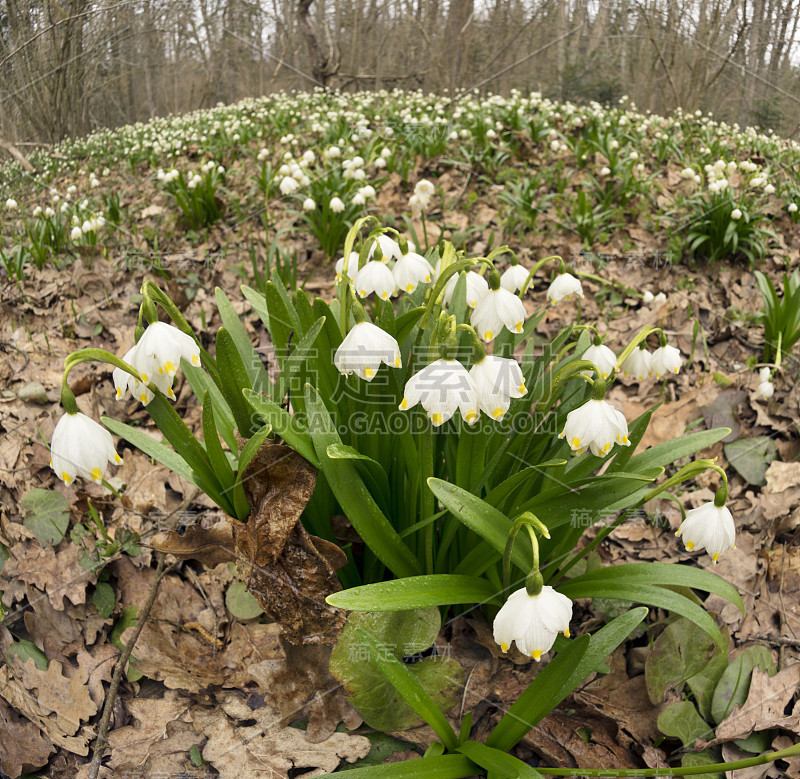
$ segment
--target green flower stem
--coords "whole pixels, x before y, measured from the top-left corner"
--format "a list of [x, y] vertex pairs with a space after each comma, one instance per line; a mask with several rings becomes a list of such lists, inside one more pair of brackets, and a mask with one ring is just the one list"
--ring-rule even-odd
[[548, 411], [558, 396], [563, 385], [569, 380], [577, 376], [591, 383], [595, 383], [581, 373], [581, 371], [589, 370], [599, 376], [599, 371], [596, 365], [590, 361], [586, 360], [576, 360], [563, 367], [554, 377], [549, 391], [546, 397], [541, 400], [537, 406], [537, 411]]
[[618, 289], [627, 295], [637, 297], [642, 297], [642, 295], [634, 289], [620, 282], [604, 278], [588, 272], [575, 272], [578, 277], [587, 279], [596, 282], [596, 283]]
[[[434, 306], [442, 295], [445, 286], [452, 276], [463, 271], [469, 271], [475, 267], [476, 261], [471, 259], [456, 260], [448, 265], [441, 271], [440, 275], [432, 289], [428, 293], [428, 299], [426, 305], [426, 309], [420, 320], [420, 330], [424, 330], [428, 327]], [[447, 248], [451, 248], [450, 243]]]
[[[425, 431], [421, 433], [420, 472], [421, 478], [420, 482], [421, 488], [421, 517], [425, 518], [433, 515], [435, 508], [435, 496], [427, 485], [429, 477], [435, 476], [434, 469], [434, 453], [435, 445], [432, 424], [428, 423]], [[423, 530], [423, 538], [425, 557], [425, 571], [429, 574], [434, 574], [434, 540], [436, 523], [431, 522]]]
[[476, 364], [482, 361], [486, 355], [486, 350], [485, 346], [472, 326], [465, 323], [456, 325], [456, 332], [464, 332], [469, 334], [472, 340], [472, 352], [473, 362]]
[[563, 273], [565, 266], [563, 258], [558, 255], [552, 255], [538, 261], [531, 269], [517, 297], [523, 298], [536, 273], [542, 267], [547, 263], [553, 260], [559, 260], [559, 267]]
[[541, 591], [542, 581], [539, 571], [539, 546], [535, 533], [536, 529], [546, 538], [550, 538], [549, 530], [543, 522], [532, 512], [525, 512], [515, 520], [509, 532], [503, 558], [503, 592], [507, 592], [510, 586], [510, 579], [511, 557], [514, 543], [520, 529], [525, 526], [530, 536], [532, 548], [532, 566], [526, 582], [526, 587], [529, 580], [533, 579], [532, 586], [538, 588], [536, 592], [528, 594], [536, 595]]
[[421, 211], [421, 219], [422, 223], [424, 240], [425, 244], [424, 252], [427, 252], [429, 247], [429, 240], [428, 238], [426, 221], [424, 208]]
[[650, 328], [649, 326], [645, 326], [632, 340], [625, 348], [621, 354], [617, 358], [617, 368], [619, 368], [627, 359], [636, 347], [637, 348], [652, 332], [657, 332], [661, 328]]
[[778, 760], [800, 755], [800, 743], [780, 751], [732, 762], [698, 766], [652, 768], [644, 769], [585, 769], [536, 767], [543, 774], [573, 776], [578, 772], [581, 776], [592, 777], [658, 777], [704, 775], [715, 772], [733, 771], [774, 762]]

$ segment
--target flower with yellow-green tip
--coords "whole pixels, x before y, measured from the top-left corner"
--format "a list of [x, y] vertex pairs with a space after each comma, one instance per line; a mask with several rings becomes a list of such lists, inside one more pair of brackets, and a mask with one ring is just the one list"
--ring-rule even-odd
[[549, 287], [546, 296], [547, 300], [553, 304], [559, 303], [562, 300], [571, 300], [573, 296], [584, 297], [581, 281], [570, 273], [565, 272], [558, 274]]
[[478, 391], [478, 399], [480, 410], [494, 420], [500, 420], [507, 412], [512, 398], [519, 398], [524, 396], [527, 391], [521, 369], [516, 360], [492, 355], [487, 355], [473, 365], [469, 372]]
[[642, 348], [635, 348], [619, 367], [623, 377], [631, 376], [640, 382], [653, 374], [653, 355], [642, 346]]
[[528, 280], [529, 270], [520, 264], [513, 264], [508, 266], [501, 276], [501, 286], [505, 289], [515, 294], [519, 293], [525, 284], [525, 292], [534, 286], [532, 278]]
[[676, 532], [676, 536], [681, 537], [688, 552], [705, 548], [715, 564], [724, 551], [735, 547], [735, 526], [731, 512], [725, 505], [717, 506], [715, 501], [711, 501], [688, 511], [684, 520]]
[[604, 344], [600, 343], [595, 343], [588, 348], [583, 354], [582, 359], [587, 360], [594, 363], [603, 379], [607, 378], [616, 368], [616, 355], [612, 349]]
[[679, 349], [668, 344], [664, 344], [655, 350], [652, 355], [652, 371], [659, 379], [663, 376], [670, 374], [678, 374], [682, 365], [682, 358]]
[[[120, 368], [115, 368], [112, 374], [112, 378], [115, 386], [117, 400], [122, 399], [126, 390], [130, 390], [132, 396], [138, 399], [146, 406], [155, 396], [153, 392], [140, 380]], [[137, 347], [134, 346], [126, 353], [122, 359], [130, 364], [132, 357]]]
[[387, 300], [397, 294], [397, 286], [394, 276], [386, 263], [372, 260], [366, 263], [355, 276], [353, 282], [358, 295], [363, 298], [374, 292], [383, 300]]
[[51, 439], [51, 467], [66, 486], [70, 485], [78, 475], [100, 484], [104, 476], [107, 463], [121, 464], [122, 460], [116, 452], [111, 434], [102, 426], [83, 413], [65, 413], [57, 423]]
[[595, 456], [604, 456], [610, 452], [615, 442], [624, 446], [629, 446], [627, 422], [623, 414], [603, 399], [592, 399], [568, 413], [564, 428], [558, 438], [565, 438], [573, 452], [580, 454], [588, 447]]
[[393, 268], [392, 272], [398, 288], [406, 292], [413, 292], [420, 283], [427, 283], [431, 282], [432, 270], [430, 263], [420, 254], [410, 251], [398, 259]]
[[172, 388], [172, 382], [182, 357], [195, 366], [200, 366], [200, 348], [193, 338], [172, 325], [160, 322], [154, 322], [148, 326], [137, 344], [128, 354], [128, 362], [139, 372], [142, 383], [148, 384], [152, 383], [164, 394], [171, 399], [176, 399]]
[[493, 340], [500, 332], [504, 326], [510, 331], [518, 334], [522, 332], [527, 313], [524, 305], [518, 296], [500, 286], [500, 276], [496, 271], [492, 271], [489, 283], [491, 289], [478, 300], [470, 317], [470, 323], [481, 338], [487, 343]]
[[353, 373], [369, 382], [375, 377], [381, 363], [397, 368], [403, 367], [399, 346], [394, 338], [379, 327], [365, 320], [354, 325], [337, 350], [334, 357], [334, 365], [344, 376]]
[[452, 417], [456, 410], [460, 410], [462, 418], [469, 424], [477, 422], [479, 415], [478, 391], [472, 378], [464, 366], [458, 360], [441, 358], [426, 366], [410, 378], [406, 384], [403, 398], [399, 406], [400, 410], [408, 410], [420, 402], [435, 428], [442, 425]]
[[[486, 280], [479, 274], [473, 271], [466, 272], [466, 299], [467, 305], [474, 309], [482, 297], [487, 294], [489, 288]], [[443, 302], [445, 306], [449, 306], [458, 280], [458, 273], [450, 278], [445, 286], [443, 294]]]
[[552, 648], [558, 633], [570, 637], [569, 624], [572, 617], [572, 602], [568, 597], [556, 591], [553, 587], [544, 585], [538, 595], [530, 595], [525, 586], [511, 594], [496, 616], [493, 627], [493, 636], [496, 643], [500, 645], [503, 652], [507, 652], [514, 641], [519, 651], [539, 662], [542, 655]]

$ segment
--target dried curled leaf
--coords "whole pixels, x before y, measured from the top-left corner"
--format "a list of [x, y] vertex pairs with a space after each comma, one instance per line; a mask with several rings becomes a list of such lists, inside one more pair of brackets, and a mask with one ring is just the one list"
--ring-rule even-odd
[[199, 561], [207, 568], [213, 568], [221, 562], [233, 562], [235, 558], [233, 547], [233, 532], [231, 523], [226, 519], [208, 528], [197, 526], [189, 527], [182, 536], [174, 531], [161, 531], [151, 539], [149, 546], [157, 551], [167, 554], [171, 554], [181, 560], [192, 559]]
[[13, 777], [32, 771], [46, 764], [50, 755], [54, 750], [53, 744], [45, 738], [34, 724], [19, 716], [0, 699], [0, 741], [3, 745], [0, 755], [0, 766], [5, 773]]
[[252, 512], [245, 523], [234, 526], [237, 569], [248, 590], [270, 617], [280, 624], [285, 638], [294, 644], [334, 643], [344, 623], [344, 613], [326, 604], [325, 597], [341, 588], [334, 567], [344, 562], [344, 556], [334, 545], [309, 535], [299, 519], [313, 492], [316, 481], [316, 471], [306, 460], [287, 446], [266, 441], [246, 469], [242, 481]]

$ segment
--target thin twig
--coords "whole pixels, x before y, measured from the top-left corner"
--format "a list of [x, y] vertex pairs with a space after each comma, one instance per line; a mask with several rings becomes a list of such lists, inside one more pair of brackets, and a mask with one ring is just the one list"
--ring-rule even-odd
[[102, 716], [95, 741], [93, 758], [88, 773], [88, 779], [97, 779], [103, 755], [108, 744], [107, 736], [113, 709], [123, 671], [127, 665], [133, 649], [147, 620], [155, 600], [160, 582], [164, 576], [172, 566], [167, 567], [165, 563], [165, 555], [160, 555], [148, 599], [138, 617], [134, 632], [126, 645], [115, 666], [111, 682], [106, 698]]
[[796, 648], [800, 648], [800, 639], [793, 638], [782, 636], [766, 635], [768, 634], [757, 633], [752, 636], [753, 639], [783, 647], [788, 646]]

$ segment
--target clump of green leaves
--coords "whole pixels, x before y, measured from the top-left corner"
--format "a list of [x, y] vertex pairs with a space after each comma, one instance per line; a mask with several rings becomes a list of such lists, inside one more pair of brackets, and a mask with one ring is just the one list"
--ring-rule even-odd
[[758, 319], [764, 324], [765, 338], [763, 361], [767, 363], [779, 362], [781, 354], [790, 353], [792, 348], [800, 337], [800, 274], [796, 269], [791, 276], [784, 274], [783, 283], [783, 294], [779, 296], [775, 286], [769, 278], [759, 271], [755, 271], [755, 276], [764, 301], [764, 306]]
[[[113, 539], [106, 529], [98, 512], [94, 505], [89, 500], [88, 505], [90, 522], [76, 524], [70, 531], [70, 539], [80, 548], [79, 563], [82, 567], [95, 573], [99, 572], [118, 552], [123, 552], [133, 557], [137, 556], [142, 552], [139, 544], [140, 536], [127, 528], [120, 528]], [[83, 542], [86, 538], [90, 539], [88, 545]]]

